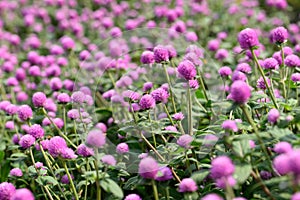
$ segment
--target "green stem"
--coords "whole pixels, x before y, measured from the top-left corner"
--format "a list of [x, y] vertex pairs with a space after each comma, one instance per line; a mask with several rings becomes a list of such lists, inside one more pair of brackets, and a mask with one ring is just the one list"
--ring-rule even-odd
[[174, 125], [174, 123], [172, 118], [170, 114], [166, 105], [164, 103], [163, 105], [164, 109], [172, 125]]
[[[87, 199], [87, 194], [88, 190], [87, 192], [88, 186], [88, 179], [86, 178], [85, 190], [84, 199], [85, 200]], [[89, 171], [89, 165], [88, 158], [86, 158], [86, 164], [87, 162], [86, 171]]]
[[159, 200], [157, 188], [156, 184], [154, 179], [151, 180], [151, 181], [153, 189], [154, 198], [155, 200]]
[[101, 200], [101, 189], [99, 181], [100, 180], [99, 175], [98, 159], [98, 149], [95, 149], [95, 158], [94, 162], [96, 173], [96, 180], [97, 196], [97, 200]]
[[193, 126], [192, 111], [192, 101], [190, 88], [188, 85], [187, 93], [187, 97], [188, 107], [187, 105], [188, 111], [188, 131], [189, 135], [193, 135]]
[[64, 134], [67, 135], [67, 129], [66, 116], [66, 109], [64, 104], [63, 107], [63, 113], [64, 127]]
[[78, 200], [79, 200], [79, 198], [75, 187], [71, 176], [69, 172], [68, 168], [65, 161], [63, 161], [63, 165], [66, 172], [69, 180], [70, 182], [71, 188], [75, 196], [75, 199]]
[[166, 66], [163, 64], [164, 71], [166, 76], [169, 88], [169, 91], [172, 104], [174, 112], [176, 113], [177, 112], [176, 107], [175, 101], [174, 100], [172, 88], [170, 78], [168, 73], [167, 70]]

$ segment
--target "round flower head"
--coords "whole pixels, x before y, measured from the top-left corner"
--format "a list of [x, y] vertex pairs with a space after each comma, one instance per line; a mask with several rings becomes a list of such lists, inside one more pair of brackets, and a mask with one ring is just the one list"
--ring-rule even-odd
[[287, 29], [286, 29], [283, 27], [278, 27], [274, 29], [270, 32], [270, 41], [273, 43], [278, 43], [280, 44], [285, 42], [288, 38], [288, 33]]
[[206, 195], [202, 198], [200, 199], [203, 200], [222, 200], [224, 199], [219, 196], [220, 195], [214, 194], [210, 194]]
[[180, 136], [178, 140], [177, 139], [177, 144], [182, 147], [187, 148], [191, 147], [190, 146], [190, 144], [193, 140], [193, 137], [187, 134], [183, 134], [185, 135]]
[[127, 144], [125, 143], [121, 143], [117, 145], [116, 150], [117, 153], [122, 154], [129, 152], [129, 148]]
[[5, 111], [8, 115], [12, 115], [16, 114], [18, 110], [18, 106], [14, 105], [15, 104], [12, 104], [8, 105], [5, 109]]
[[220, 45], [220, 41], [217, 39], [212, 39], [214, 40], [210, 40], [208, 43], [208, 48], [210, 51], [214, 51], [218, 50]]
[[11, 200], [11, 198], [14, 194], [16, 190], [14, 185], [10, 183], [6, 182], [2, 182], [1, 184], [0, 182], [0, 200]]
[[177, 126], [175, 126], [169, 125], [171, 126], [167, 126], [166, 125], [165, 130], [168, 131], [178, 132], [177, 128], [175, 127]]
[[169, 94], [168, 93], [165, 89], [161, 88], [157, 88], [159, 89], [156, 89], [151, 92], [151, 96], [155, 99], [156, 103], [162, 102], [165, 103], [168, 101]]
[[177, 121], [180, 121], [184, 119], [184, 114], [181, 112], [173, 114], [172, 118]]
[[88, 134], [86, 139], [86, 143], [91, 146], [94, 147], [99, 148], [103, 146], [106, 142], [106, 137], [101, 130], [95, 129], [93, 130], [91, 130]]
[[262, 66], [263, 67], [266, 69], [277, 69], [279, 68], [279, 64], [278, 64], [277, 60], [271, 57], [272, 58], [266, 58], [264, 61], [263, 59]]
[[293, 194], [291, 198], [291, 200], [300, 200], [300, 192], [296, 192], [298, 193]]
[[286, 154], [282, 154], [278, 156], [273, 160], [273, 166], [279, 174], [284, 175], [290, 172], [291, 171], [289, 162], [290, 162], [289, 156]]
[[172, 179], [173, 179], [173, 177], [172, 172], [170, 168], [165, 166], [165, 167], [160, 168], [156, 178], [155, 179], [155, 180], [160, 181], [166, 181]]
[[199, 88], [199, 84], [197, 80], [195, 79], [193, 80], [189, 80], [189, 84], [188, 84], [191, 89], [198, 89]]
[[48, 150], [50, 154], [54, 157], [58, 157], [67, 146], [66, 142], [63, 138], [59, 136], [54, 136], [56, 137], [51, 138], [48, 144]]
[[71, 99], [74, 103], [78, 103], [80, 104], [84, 102], [85, 100], [85, 94], [83, 92], [79, 91], [76, 92], [75, 92], [71, 95]]
[[180, 182], [178, 191], [181, 192], [193, 192], [197, 191], [198, 188], [194, 180], [190, 178], [184, 178], [184, 180], [183, 178], [181, 182]]
[[18, 110], [18, 117], [23, 121], [25, 121], [31, 118], [32, 116], [32, 111], [31, 107], [30, 107], [27, 105], [23, 105], [19, 107]]
[[268, 113], [268, 119], [269, 123], [273, 124], [276, 123], [280, 116], [280, 112], [276, 109], [275, 108], [271, 109]]
[[[256, 87], [263, 90], [267, 89], [267, 87], [264, 81], [263, 77], [260, 77], [257, 81], [257, 86]], [[267, 77], [266, 76], [266, 80], [268, 84], [269, 87], [271, 83], [271, 82], [269, 78]]]
[[167, 48], [161, 45], [156, 46], [153, 50], [154, 54], [154, 59], [156, 63], [160, 63], [164, 61], [168, 61], [169, 59], [169, 53]]
[[10, 175], [12, 176], [19, 177], [23, 176], [22, 170], [19, 168], [14, 168], [10, 170]]
[[254, 47], [259, 45], [258, 37], [256, 31], [250, 28], [246, 28], [239, 33], [238, 37], [238, 41], [242, 49], [250, 49]]
[[124, 200], [142, 200], [142, 199], [139, 195], [135, 194], [130, 194], [126, 196]]
[[291, 54], [292, 55], [288, 55], [284, 60], [284, 64], [289, 67], [300, 67], [300, 59], [297, 55]]
[[102, 162], [108, 165], [115, 166], [116, 164], [116, 159], [111, 155], [104, 155], [101, 159]]
[[70, 148], [64, 148], [62, 149], [61, 150], [61, 157], [65, 159], [73, 159], [77, 158], [77, 156], [74, 151]]
[[[300, 149], [294, 149], [294, 150], [288, 153], [289, 166], [291, 171], [296, 175], [299, 175], [300, 173], [300, 163], [298, 157], [299, 159], [300, 153]], [[283, 155], [282, 153], [281, 155]]]
[[234, 71], [231, 78], [233, 82], [238, 81], [236, 80], [246, 81], [247, 79], [246, 73], [245, 75], [243, 72], [239, 71], [235, 70], [237, 71]]
[[144, 110], [150, 109], [155, 107], [156, 103], [155, 105], [155, 100], [151, 95], [147, 94], [143, 96], [142, 96], [139, 103], [141, 109]]
[[236, 81], [231, 85], [229, 99], [232, 99], [235, 103], [242, 104], [246, 103], [250, 97], [251, 95], [251, 90], [249, 85], [243, 81], [237, 80], [239, 81]]
[[62, 93], [58, 95], [57, 98], [58, 103], [60, 103], [65, 104], [70, 102], [71, 100], [70, 96], [66, 93]]
[[[70, 182], [67, 174], [66, 174], [62, 176], [61, 181], [63, 184], [69, 184]], [[72, 174], [71, 177], [72, 181], [74, 178], [74, 177]]]
[[77, 154], [82, 156], [85, 157], [93, 156], [94, 155], [94, 151], [93, 149], [88, 147], [84, 144], [82, 144], [78, 146], [77, 149]]
[[227, 176], [229, 177], [223, 177], [219, 179], [216, 180], [216, 186], [223, 189], [226, 189], [227, 185], [231, 187], [232, 187], [236, 184], [236, 180], [231, 176]]
[[222, 77], [226, 77], [232, 74], [232, 71], [230, 67], [224, 66], [225, 67], [221, 67], [218, 72], [219, 72], [220, 76]]
[[291, 80], [296, 83], [299, 82], [300, 82], [300, 73], [295, 73], [291, 75]]
[[221, 49], [217, 50], [217, 51], [215, 55], [215, 58], [219, 60], [223, 60], [227, 58], [229, 55], [228, 51], [225, 49]]
[[159, 167], [157, 161], [151, 157], [146, 157], [141, 160], [139, 164], [139, 172], [140, 176], [141, 176], [146, 179], [155, 179], [159, 170]]
[[143, 89], [144, 92], [151, 90], [153, 86], [153, 83], [151, 82], [146, 82], [145, 84], [144, 82]]
[[37, 92], [33, 94], [32, 99], [33, 105], [36, 107], [43, 107], [44, 104], [47, 99], [46, 95], [42, 92]]
[[234, 173], [235, 169], [235, 167], [231, 160], [231, 159], [226, 156], [220, 156], [212, 160], [211, 174], [212, 178], [216, 180], [217, 179], [224, 177], [230, 176]]
[[178, 73], [184, 78], [187, 80], [189, 80], [194, 79], [197, 73], [196, 69], [193, 63], [187, 60], [183, 60], [185, 61], [180, 62], [177, 68]]
[[222, 128], [225, 130], [234, 131], [232, 132], [237, 132], [238, 130], [238, 128], [236, 122], [233, 120], [225, 120], [222, 124]]
[[40, 138], [42, 138], [44, 135], [44, 130], [39, 124], [35, 124], [33, 125], [29, 128], [28, 133], [37, 139]]
[[21, 134], [14, 134], [12, 138], [12, 141], [14, 144], [18, 144], [19, 143], [19, 139], [24, 135]]
[[32, 136], [28, 134], [25, 135], [20, 138], [19, 144], [22, 148], [26, 149], [33, 145], [35, 142], [35, 138]]
[[281, 154], [291, 152], [293, 149], [291, 144], [287, 142], [280, 142], [276, 144], [273, 150], [277, 153]]
[[144, 51], [142, 54], [140, 59], [141, 63], [146, 64], [153, 64], [155, 62], [154, 57], [154, 53], [150, 51]]

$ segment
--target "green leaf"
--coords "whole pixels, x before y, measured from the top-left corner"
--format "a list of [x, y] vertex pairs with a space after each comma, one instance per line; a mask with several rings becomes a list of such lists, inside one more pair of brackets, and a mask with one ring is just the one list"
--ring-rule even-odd
[[111, 179], [103, 179], [105, 180], [100, 180], [100, 185], [106, 192], [110, 192], [111, 193], [115, 196], [121, 199], [124, 197], [123, 191], [122, 190], [118, 184], [114, 181]]
[[138, 176], [134, 176], [136, 177], [132, 177], [129, 179], [128, 180], [125, 184], [123, 188], [126, 190], [131, 190], [135, 189], [138, 184], [139, 184], [140, 180]]
[[203, 170], [196, 172], [194, 172], [191, 176], [191, 177], [195, 182], [199, 184], [206, 178], [209, 173], [210, 173], [208, 169], [204, 170]]
[[251, 165], [247, 164], [245, 165], [236, 165], [235, 170], [234, 176], [238, 182], [238, 183], [243, 184], [248, 178], [252, 170], [252, 169]]
[[5, 152], [4, 151], [0, 151], [0, 163], [1, 163], [5, 156]]
[[251, 151], [250, 150], [249, 140], [243, 139], [244, 140], [237, 141], [233, 141], [233, 150], [237, 156], [241, 157], [239, 158], [244, 158], [247, 153]]
[[51, 176], [39, 176], [39, 178], [35, 180], [40, 184], [45, 185], [45, 184], [48, 185], [48, 184], [53, 185], [57, 185], [58, 183], [58, 181]]

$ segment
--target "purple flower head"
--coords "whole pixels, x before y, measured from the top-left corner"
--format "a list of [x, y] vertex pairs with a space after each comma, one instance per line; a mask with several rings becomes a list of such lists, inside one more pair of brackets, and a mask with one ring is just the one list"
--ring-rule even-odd
[[22, 170], [19, 168], [14, 168], [10, 170], [10, 175], [12, 176], [19, 177], [23, 176]]
[[143, 89], [144, 92], [151, 90], [153, 86], [153, 83], [151, 82], [146, 82], [145, 84], [144, 82]]
[[18, 117], [23, 121], [25, 121], [31, 118], [32, 116], [32, 111], [31, 107], [30, 107], [27, 105], [23, 105], [19, 107], [18, 110]]
[[86, 139], [86, 143], [90, 146], [98, 148], [103, 147], [101, 146], [105, 145], [106, 141], [106, 137], [101, 130], [97, 129], [93, 129], [95, 130], [91, 130], [88, 134]]
[[[299, 159], [300, 153], [300, 149], [294, 149], [294, 150], [288, 153], [288, 156], [290, 169], [295, 175], [299, 175], [300, 173], [300, 163], [298, 157]], [[284, 155], [282, 154], [278, 156]]]
[[270, 40], [272, 43], [276, 43], [280, 44], [286, 42], [286, 41], [288, 38], [288, 33], [287, 29], [286, 29], [283, 27], [278, 27], [276, 28], [272, 30], [271, 29], [270, 36]]
[[284, 63], [286, 66], [291, 67], [300, 67], [300, 58], [296, 55], [292, 54], [290, 55], [289, 55], [285, 58]]
[[155, 107], [156, 103], [155, 105], [155, 100], [151, 95], [147, 94], [143, 96], [142, 96], [139, 103], [141, 109], [144, 110], [150, 109]]
[[153, 50], [154, 54], [154, 59], [156, 63], [160, 63], [164, 61], [168, 61], [169, 59], [169, 52], [167, 48], [161, 45], [156, 46]]
[[167, 131], [178, 132], [177, 128], [176, 127], [176, 126], [169, 125], [171, 126], [166, 126], [165, 129]]
[[131, 90], [127, 90], [122, 93], [123, 97], [126, 97], [133, 101], [136, 101], [140, 99], [140, 94]]
[[232, 120], [225, 120], [222, 124], [222, 128], [225, 130], [236, 132], [238, 131], [238, 127], [237, 126], [236, 121]]
[[[66, 174], [62, 176], [61, 181], [63, 184], [69, 184], [70, 182], [67, 174]], [[71, 178], [73, 181], [74, 177], [71, 173]]]
[[57, 101], [60, 103], [65, 104], [70, 102], [71, 100], [70, 96], [66, 93], [62, 93], [57, 96]]
[[156, 89], [151, 92], [151, 96], [155, 99], [156, 103], [162, 102], [165, 103], [168, 101], [169, 94], [166, 90], [162, 88], [157, 88], [159, 89]]
[[277, 153], [280, 154], [291, 152], [293, 149], [291, 144], [287, 142], [280, 142], [275, 145], [273, 150]]
[[187, 80], [189, 80], [194, 79], [197, 73], [196, 69], [193, 63], [187, 60], [182, 60], [184, 61], [180, 62], [177, 68], [178, 73], [184, 78]]
[[227, 185], [231, 187], [232, 187], [236, 184], [236, 180], [231, 176], [227, 176], [229, 177], [223, 177], [216, 180], [216, 186], [223, 189], [226, 189]]
[[78, 103], [80, 104], [84, 102], [85, 100], [85, 94], [83, 92], [79, 91], [76, 92], [75, 92], [71, 95], [71, 99], [74, 103]]
[[190, 80], [189, 79], [188, 84], [191, 89], [198, 89], [199, 88], [199, 84], [197, 80], [195, 79], [194, 80]]
[[157, 161], [151, 157], [146, 157], [141, 160], [139, 164], [139, 172], [140, 176], [141, 176], [146, 179], [155, 179], [159, 170], [159, 167]]
[[33, 145], [35, 142], [35, 138], [32, 136], [28, 134], [25, 135], [20, 138], [19, 144], [22, 148], [26, 149]]
[[21, 134], [17, 135], [19, 134], [14, 134], [12, 138], [12, 142], [15, 144], [18, 144], [20, 139], [23, 135]]
[[173, 58], [177, 56], [177, 52], [175, 48], [171, 45], [168, 45], [164, 47], [168, 50], [168, 55], [169, 59]]
[[123, 154], [129, 152], [129, 148], [127, 144], [125, 143], [121, 143], [117, 145], [116, 148], [116, 152], [119, 154]]
[[43, 107], [44, 104], [47, 98], [45, 94], [42, 92], [37, 92], [33, 94], [32, 99], [33, 105], [36, 107]]
[[296, 83], [299, 82], [300, 82], [300, 73], [295, 73], [291, 75], [291, 80]]
[[61, 154], [63, 150], [67, 148], [67, 146], [66, 142], [63, 138], [59, 136], [54, 136], [56, 137], [51, 138], [48, 145], [48, 150], [51, 156], [56, 157], [57, 157]]
[[267, 59], [263, 60], [262, 67], [266, 69], [278, 69], [279, 67], [278, 61], [275, 59], [271, 57], [272, 58], [265, 58]]
[[292, 195], [291, 200], [300, 200], [300, 192], [296, 192], [296, 193]]
[[101, 159], [102, 162], [108, 165], [115, 166], [116, 164], [116, 159], [111, 155], [104, 155]]
[[267, 115], [269, 123], [273, 124], [276, 123], [280, 116], [280, 113], [277, 109], [273, 108], [268, 112], [268, 117]]
[[178, 191], [181, 192], [193, 192], [197, 191], [198, 188], [196, 183], [193, 179], [189, 178], [184, 178], [184, 180], [183, 178], [181, 182], [180, 182]]
[[130, 194], [126, 196], [124, 200], [142, 200], [142, 199], [139, 195], [135, 194]]
[[72, 109], [70, 110], [69, 110], [67, 114], [68, 118], [73, 119], [78, 119], [79, 117], [79, 111], [76, 109]]
[[77, 148], [77, 154], [82, 156], [85, 157], [93, 156], [94, 154], [94, 150], [92, 148], [88, 147], [84, 144], [80, 144]]
[[217, 39], [212, 39], [214, 40], [210, 40], [208, 43], [208, 49], [211, 51], [215, 51], [219, 49], [220, 45], [220, 41]]
[[[257, 88], [264, 90], [268, 88], [267, 87], [264, 81], [263, 77], [260, 77], [257, 81]], [[267, 77], [266, 76], [266, 81], [267, 81], [269, 88], [271, 83], [271, 82], [269, 78]]]
[[246, 28], [239, 33], [238, 37], [238, 41], [242, 49], [250, 49], [254, 47], [259, 45], [258, 37], [256, 31], [250, 28]]
[[184, 114], [181, 112], [177, 113], [176, 113], [172, 115], [172, 118], [177, 121], [180, 121], [184, 119]]
[[73, 39], [69, 37], [65, 36], [60, 40], [60, 41], [63, 48], [67, 50], [69, 49], [73, 49], [75, 47], [75, 43]]
[[44, 130], [39, 124], [35, 124], [31, 126], [28, 131], [29, 134], [37, 139], [40, 138], [42, 138], [44, 135]]
[[233, 82], [238, 81], [236, 80], [245, 81], [247, 80], [247, 78], [246, 74], [242, 73], [244, 72], [239, 71], [235, 70], [237, 71], [234, 71], [231, 78]]
[[239, 71], [244, 73], [247, 74], [251, 73], [252, 70], [249, 64], [247, 63], [239, 63], [236, 68], [236, 71]]
[[172, 172], [170, 168], [165, 166], [166, 167], [161, 167], [158, 172], [157, 174], [157, 178], [156, 176], [155, 180], [160, 181], [166, 181], [172, 179], [173, 179], [173, 177]]
[[0, 200], [11, 200], [11, 198], [15, 193], [16, 190], [14, 185], [10, 183], [6, 182], [2, 182], [1, 184], [0, 182]]
[[215, 58], [219, 60], [223, 60], [227, 58], [229, 55], [228, 51], [225, 49], [221, 49], [217, 50], [217, 51], [215, 55]]
[[186, 54], [191, 53], [192, 53], [196, 54], [198, 58], [203, 58], [204, 56], [204, 51], [205, 50], [201, 49], [195, 45], [189, 45], [186, 50]]
[[218, 70], [220, 76], [222, 77], [226, 77], [232, 74], [232, 71], [230, 67], [224, 66], [220, 68], [219, 71]]
[[187, 32], [185, 35], [186, 40], [189, 42], [196, 42], [198, 39], [198, 37], [196, 33], [194, 32]]
[[8, 105], [5, 109], [5, 111], [8, 115], [12, 115], [16, 114], [18, 110], [18, 106], [14, 105], [15, 104], [12, 104]]
[[61, 157], [65, 159], [73, 159], [77, 158], [77, 156], [74, 151], [70, 148], [64, 148], [62, 149], [61, 150]]
[[12, 104], [8, 101], [1, 101], [0, 104], [0, 110], [1, 110], [5, 111], [8, 106]]
[[290, 160], [288, 155], [286, 154], [280, 154], [279, 156], [275, 157], [275, 159], [273, 161], [273, 166], [279, 174], [284, 175], [290, 172], [291, 171], [290, 164]]
[[177, 139], [177, 144], [182, 147], [187, 149], [190, 148], [190, 144], [193, 140], [193, 137], [187, 134], [183, 134], [185, 135], [180, 136], [178, 140]]
[[243, 104], [247, 102], [251, 95], [251, 90], [249, 85], [243, 81], [237, 80], [239, 81], [236, 81], [231, 85], [229, 98], [233, 100], [234, 102], [239, 104]]
[[154, 53], [150, 51], [144, 51], [142, 54], [140, 59], [141, 63], [146, 64], [153, 64], [155, 62], [154, 57]]
[[15, 129], [15, 126], [13, 121], [7, 121], [5, 124], [5, 128], [8, 129], [12, 130]]
[[206, 195], [202, 198], [200, 199], [203, 200], [222, 200], [224, 199], [219, 196], [220, 195], [214, 194], [210, 194]]
[[231, 176], [234, 172], [235, 171], [235, 167], [230, 158], [226, 156], [220, 156], [212, 160], [211, 174], [211, 177], [216, 180], [217, 179], [221, 179], [219, 178]]

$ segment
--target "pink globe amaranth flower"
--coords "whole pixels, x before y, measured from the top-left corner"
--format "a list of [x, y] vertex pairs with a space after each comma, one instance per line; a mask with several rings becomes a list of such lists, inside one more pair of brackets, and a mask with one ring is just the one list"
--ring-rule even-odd
[[166, 126], [165, 129], [167, 131], [178, 132], [177, 128], [176, 127], [176, 126], [169, 125], [171, 126]]
[[44, 130], [39, 124], [35, 124], [33, 125], [29, 128], [28, 133], [37, 139], [40, 138], [42, 138], [44, 135]]
[[209, 194], [205, 195], [205, 196], [200, 199], [202, 200], [222, 200], [224, 199], [219, 196], [220, 195], [214, 194]]
[[99, 148], [104, 146], [106, 142], [106, 137], [101, 130], [97, 129], [93, 129], [95, 130], [91, 130], [88, 134], [86, 139], [86, 143], [90, 146], [94, 147]]
[[229, 55], [228, 51], [225, 49], [221, 49], [217, 50], [217, 51], [215, 55], [215, 58], [219, 60], [223, 60], [227, 58]]
[[12, 176], [19, 177], [23, 176], [22, 170], [19, 168], [14, 168], [10, 170], [10, 175]]
[[[298, 176], [299, 176], [300, 172], [300, 163], [298, 158], [300, 157], [300, 149], [294, 149], [294, 150], [288, 153], [289, 165], [290, 169], [293, 173], [294, 174]], [[281, 155], [283, 155], [282, 153]]]
[[251, 95], [251, 90], [249, 85], [243, 81], [237, 80], [239, 81], [236, 81], [231, 85], [229, 98], [233, 100], [235, 103], [242, 104], [246, 103], [249, 99]]
[[156, 103], [162, 102], [165, 103], [167, 102], [169, 97], [169, 93], [166, 90], [162, 88], [159, 88], [154, 90], [150, 93], [151, 95], [154, 99], [155, 99]]
[[179, 184], [179, 186], [178, 191], [183, 193], [186, 192], [194, 192], [198, 190], [197, 184], [196, 183], [193, 179], [189, 178], [184, 178]]
[[183, 60], [185, 61], [180, 62], [177, 68], [177, 70], [180, 75], [181, 76], [187, 80], [189, 80], [194, 79], [197, 73], [196, 68], [193, 63], [187, 60]]
[[32, 102], [35, 107], [43, 107], [44, 104], [47, 98], [45, 94], [42, 92], [37, 92], [33, 94], [32, 98]]
[[212, 160], [211, 167], [211, 171], [210, 169], [211, 175], [211, 177], [216, 180], [217, 179], [221, 179], [219, 178], [231, 176], [234, 172], [235, 171], [235, 167], [230, 158], [226, 156], [220, 156]]
[[18, 117], [23, 121], [25, 121], [31, 118], [32, 116], [32, 111], [31, 107], [30, 107], [27, 105], [23, 105], [19, 107], [18, 110]]
[[230, 67], [224, 66], [220, 68], [219, 71], [218, 70], [220, 76], [222, 77], [226, 77], [232, 74], [232, 71]]
[[68, 118], [73, 119], [78, 119], [80, 115], [79, 116], [79, 111], [76, 109], [72, 109], [68, 111], [67, 114]]
[[116, 164], [116, 159], [111, 155], [104, 155], [101, 159], [102, 162], [108, 165], [115, 166]]
[[[260, 77], [257, 81], [257, 86], [256, 87], [263, 90], [267, 89], [267, 87], [264, 81], [263, 77]], [[266, 80], [269, 87], [270, 87], [271, 83], [270, 79], [267, 77], [266, 76]]]
[[275, 157], [275, 159], [273, 161], [273, 166], [274, 168], [279, 174], [284, 175], [290, 172], [291, 172], [290, 161], [289, 155], [287, 154], [280, 154], [279, 156]]
[[73, 159], [77, 158], [77, 156], [74, 151], [70, 148], [62, 148], [61, 151], [61, 157], [65, 159]]
[[0, 182], [0, 200], [11, 200], [11, 197], [15, 194], [16, 190], [14, 185], [10, 183], [6, 182], [2, 182], [1, 184]]
[[221, 125], [224, 130], [236, 132], [238, 131], [238, 127], [237, 126], [236, 121], [232, 120], [226, 120], [221, 124], [223, 125]]
[[85, 157], [93, 156], [94, 154], [94, 150], [92, 148], [88, 147], [84, 144], [80, 144], [77, 148], [77, 154], [82, 156]]
[[76, 92], [75, 92], [71, 95], [71, 99], [74, 103], [78, 103], [80, 104], [84, 102], [85, 100], [85, 94], [83, 92], [79, 91]]
[[[66, 174], [62, 176], [61, 181], [63, 184], [69, 184], [70, 182], [70, 181], [67, 174]], [[74, 179], [74, 177], [72, 174], [70, 175], [72, 180]]]
[[7, 101], [1, 101], [0, 104], [0, 110], [6, 111], [5, 110], [9, 105], [11, 105], [11, 102]]
[[183, 134], [185, 135], [180, 136], [178, 140], [177, 139], [177, 144], [182, 147], [187, 149], [190, 148], [190, 144], [193, 140], [193, 137], [187, 134]]
[[57, 98], [58, 103], [65, 104], [70, 102], [71, 100], [70, 96], [66, 93], [62, 93], [58, 95]]
[[67, 50], [69, 49], [73, 49], [75, 47], [75, 43], [73, 39], [67, 36], [63, 36], [65, 37], [62, 37], [60, 41], [62, 45], [63, 48]]
[[136, 101], [140, 99], [140, 94], [131, 90], [127, 90], [123, 92], [122, 95], [124, 97], [128, 98], [133, 101]]
[[259, 42], [258, 37], [256, 31], [250, 28], [247, 28], [243, 30], [238, 34], [238, 41], [242, 49], [246, 49], [244, 50], [250, 49], [254, 47], [259, 45]]
[[142, 54], [140, 59], [141, 63], [146, 64], [153, 64], [155, 61], [154, 57], [154, 53], [150, 51], [144, 51]]
[[191, 53], [197, 54], [195, 55], [199, 58], [204, 58], [204, 50], [199, 48], [198, 46], [194, 45], [189, 45], [186, 50], [186, 54]]
[[168, 61], [169, 59], [169, 53], [167, 48], [161, 45], [156, 46], [153, 50], [154, 55], [154, 59], [156, 63], [160, 63], [164, 61]]
[[60, 118], [55, 118], [54, 117], [53, 122], [59, 129], [63, 128], [64, 124], [64, 121]]
[[275, 59], [271, 57], [272, 58], [265, 58], [267, 59], [263, 60], [262, 65], [263, 68], [268, 69], [278, 69], [279, 67], [278, 61]]
[[295, 73], [291, 75], [291, 80], [296, 83], [300, 81], [300, 73]]
[[212, 39], [214, 40], [210, 40], [208, 43], [208, 49], [211, 51], [215, 51], [219, 49], [220, 45], [220, 41], [217, 39]]
[[273, 108], [268, 112], [268, 116], [267, 116], [269, 123], [273, 124], [277, 122], [280, 116], [280, 113], [277, 109]]
[[291, 54], [292, 55], [288, 55], [284, 60], [284, 64], [289, 67], [300, 67], [300, 59], [297, 55]]
[[35, 138], [32, 136], [28, 134], [25, 135], [20, 138], [19, 144], [22, 148], [26, 149], [32, 146], [35, 142]]
[[172, 115], [172, 118], [177, 121], [180, 121], [184, 119], [184, 114], [181, 112], [177, 113], [176, 113]]
[[199, 88], [199, 84], [197, 80], [195, 78], [194, 80], [190, 80], [188, 81], [189, 83], [188, 84], [191, 89], [198, 89]]
[[129, 152], [129, 148], [127, 144], [125, 143], [121, 143], [117, 145], [116, 148], [116, 152], [119, 154], [123, 154]]
[[218, 187], [224, 189], [226, 189], [227, 185], [230, 187], [231, 187], [235, 186], [236, 182], [236, 180], [231, 176], [227, 176], [229, 177], [223, 177], [219, 179], [215, 180], [217, 188]]
[[287, 142], [280, 142], [275, 145], [273, 150], [277, 153], [280, 154], [291, 152], [293, 149], [291, 144]]
[[107, 132], [107, 127], [104, 123], [100, 122], [96, 124], [95, 127], [101, 130], [103, 131], [101, 132], [105, 132], [103, 133]]
[[155, 180], [160, 181], [165, 181], [173, 179], [173, 177], [172, 172], [170, 168], [165, 166], [166, 167], [161, 167], [158, 172], [157, 174], [157, 178], [156, 176]]
[[251, 73], [252, 70], [250, 65], [247, 63], [239, 63], [236, 68], [236, 71], [239, 71], [244, 73], [247, 74]]
[[300, 200], [300, 192], [296, 192], [298, 193], [293, 194], [291, 198], [291, 200]]
[[36, 162], [35, 165], [35, 167], [39, 169], [43, 167], [44, 166], [42, 162]]
[[153, 83], [151, 82], [146, 82], [145, 84], [144, 82], [143, 88], [143, 92], [146, 92], [152, 89], [153, 85]]
[[20, 139], [23, 135], [21, 134], [14, 134], [12, 138], [12, 142], [15, 144], [18, 144]]
[[155, 179], [159, 170], [159, 167], [157, 162], [154, 158], [150, 157], [146, 157], [141, 160], [139, 164], [139, 172], [140, 176], [141, 176], [146, 179]]
[[13, 121], [7, 121], [5, 124], [5, 128], [8, 129], [12, 130], [15, 129], [15, 126]]
[[269, 37], [271, 42], [274, 43], [280, 44], [286, 42], [288, 38], [288, 33], [287, 29], [286, 29], [283, 27], [278, 27], [276, 28], [272, 30], [271, 29], [270, 35]]
[[156, 103], [155, 105], [155, 100], [151, 95], [147, 94], [145, 95], [143, 95], [140, 100], [139, 104], [141, 109], [144, 110], [150, 109], [155, 107]]
[[58, 157], [62, 152], [63, 150], [67, 148], [67, 146], [66, 142], [63, 138], [59, 136], [54, 136], [56, 137], [51, 138], [48, 145], [48, 150], [51, 156], [52, 155], [54, 157]]
[[166, 45], [165, 47], [168, 51], [168, 53], [169, 59], [173, 58], [177, 56], [177, 52], [175, 48], [171, 45]]
[[135, 194], [130, 194], [126, 196], [124, 200], [142, 200], [142, 199], [139, 195]]
[[196, 33], [194, 32], [187, 32], [185, 35], [186, 40], [189, 42], [196, 42], [198, 39], [198, 37]]
[[5, 109], [5, 112], [9, 115], [13, 115], [17, 113], [18, 109], [18, 106], [13, 104], [8, 105]]

